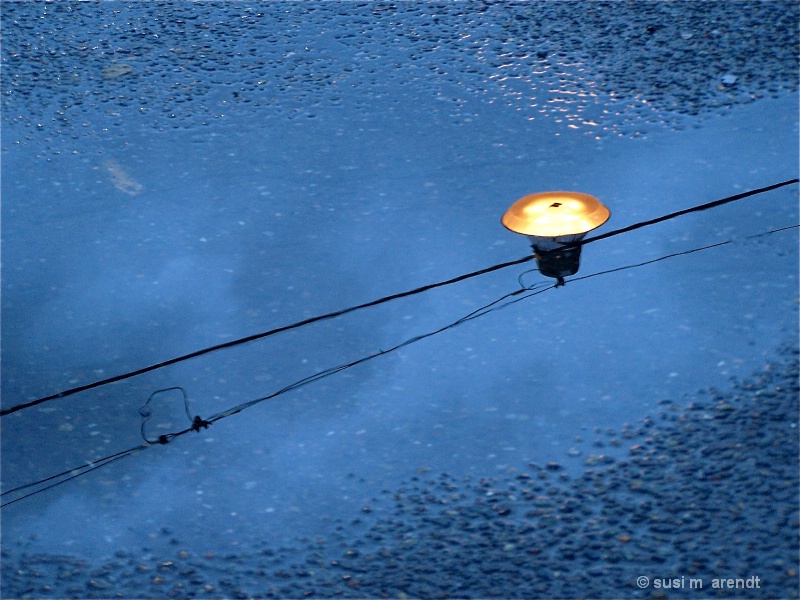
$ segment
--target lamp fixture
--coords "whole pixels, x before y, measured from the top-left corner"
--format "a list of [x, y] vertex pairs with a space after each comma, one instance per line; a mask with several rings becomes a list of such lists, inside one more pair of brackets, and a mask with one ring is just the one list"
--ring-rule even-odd
[[543, 275], [557, 279], [557, 285], [563, 285], [565, 276], [574, 275], [579, 269], [581, 246], [568, 244], [581, 241], [588, 232], [600, 226], [608, 220], [611, 212], [595, 197], [585, 193], [565, 191], [548, 191], [525, 196], [511, 205], [502, 218], [502, 224], [510, 231], [528, 236], [530, 240], [540, 271]]

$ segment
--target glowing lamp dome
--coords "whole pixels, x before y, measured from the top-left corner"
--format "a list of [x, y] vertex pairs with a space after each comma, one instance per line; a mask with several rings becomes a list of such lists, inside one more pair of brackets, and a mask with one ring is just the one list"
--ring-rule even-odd
[[511, 231], [529, 236], [544, 237], [558, 237], [586, 233], [598, 227], [607, 221], [611, 212], [594, 196], [577, 192], [552, 191], [528, 195], [515, 202], [502, 217], [502, 224]]
[[559, 191], [550, 191], [527, 195], [513, 204], [502, 217], [502, 224], [509, 230], [529, 237], [541, 273], [546, 276], [556, 278], [559, 286], [564, 284], [564, 277], [578, 273], [581, 247], [567, 245], [583, 239], [588, 232], [600, 226], [610, 218], [610, 211], [596, 197], [579, 192]]

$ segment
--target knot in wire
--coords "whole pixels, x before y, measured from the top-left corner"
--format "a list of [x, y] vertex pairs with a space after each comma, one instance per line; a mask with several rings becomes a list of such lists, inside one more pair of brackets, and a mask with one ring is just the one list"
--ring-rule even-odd
[[212, 422], [202, 419], [198, 414], [193, 418], [191, 429], [194, 431], [199, 432], [201, 428], [207, 429]]

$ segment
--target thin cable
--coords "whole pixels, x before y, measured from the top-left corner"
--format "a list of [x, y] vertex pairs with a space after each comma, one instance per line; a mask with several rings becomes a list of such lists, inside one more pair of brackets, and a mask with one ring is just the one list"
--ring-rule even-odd
[[103, 458], [79, 466], [35, 482], [27, 484], [8, 490], [1, 492], [0, 497], [32, 487], [69, 475], [71, 475], [19, 497], [4, 503], [0, 507], [5, 507], [62, 484], [121, 459], [139, 452], [148, 448], [148, 444], [142, 444]]
[[[547, 285], [541, 282], [530, 288], [525, 288], [509, 293], [486, 305], [474, 311], [454, 322], [433, 331], [410, 338], [390, 348], [373, 353], [351, 362], [332, 367], [297, 381], [269, 395], [246, 402], [216, 414], [209, 418], [207, 422], [212, 423], [240, 412], [250, 407], [304, 386], [323, 378], [325, 378], [373, 359], [396, 351], [404, 347], [458, 326], [466, 322], [507, 306], [511, 302], [498, 306], [494, 306], [509, 297], [515, 296], [534, 289], [538, 286]], [[556, 287], [553, 283], [545, 288], [534, 292], [529, 295], [535, 295]], [[188, 432], [184, 431], [176, 434], [181, 435]]]
[[[380, 351], [353, 361], [330, 368], [297, 381], [269, 395], [237, 405], [219, 413], [206, 420], [202, 420], [205, 426], [233, 415], [253, 406], [337, 373], [432, 336], [504, 307], [517, 301], [515, 300], [499, 306], [494, 306], [507, 298], [518, 295], [544, 285], [548, 286], [523, 297], [535, 295], [556, 287], [545, 282], [540, 282], [528, 288], [513, 291], [472, 312], [456, 321], [434, 331], [411, 338], [389, 349]], [[52, 481], [51, 483], [25, 495], [2, 504], [1, 508], [57, 486], [120, 459], [156, 445], [165, 445], [174, 439], [192, 431], [200, 431], [194, 425], [180, 431], [161, 435], [157, 441], [151, 441], [147, 439], [142, 428], [142, 434], [146, 443], [62, 472], [38, 481], [0, 492], [0, 497]], [[187, 414], [191, 420], [196, 421], [198, 417], [192, 418], [187, 405]], [[53, 481], [66, 475], [71, 475], [58, 481]], [[161, 390], [152, 395], [148, 401], [156, 394], [166, 390]]]
[[[299, 321], [291, 324], [216, 345], [199, 350], [132, 371], [89, 383], [0, 410], [0, 417], [47, 402], [130, 378], [210, 353], [265, 338], [269, 336], [324, 320], [331, 319], [359, 310], [423, 292], [532, 260], [535, 256], [529, 256], [499, 264], [450, 279], [381, 298], [351, 307]], [[793, 179], [752, 190], [641, 222], [603, 234], [565, 245], [567, 247], [583, 245], [678, 217], [693, 212], [705, 210], [796, 183], [800, 180]]]
[[[297, 381], [271, 394], [235, 406], [218, 413], [203, 422], [209, 424], [234, 415], [250, 407], [321, 379], [427, 338], [467, 322], [557, 287], [556, 283], [542, 288], [545, 282], [540, 282], [530, 287], [524, 287], [504, 295], [489, 304], [485, 305], [452, 323], [434, 331], [410, 338], [391, 348], [377, 352], [357, 360], [330, 368]], [[0, 492], [0, 497], [48, 482], [68, 474], [71, 476], [38, 489], [30, 493], [0, 505], [4, 507], [54, 487], [118, 460], [158, 444], [148, 443], [137, 446], [37, 481]], [[633, 268], [644, 266], [679, 256], [687, 255], [737, 242], [738, 240], [730, 239], [725, 241], [667, 255], [654, 259], [569, 279], [568, 282], [574, 282]], [[165, 444], [175, 438], [192, 431], [200, 431], [194, 424], [186, 429], [162, 436], [158, 443]], [[748, 236], [742, 239], [753, 239], [788, 230], [800, 228], [800, 223]], [[497, 306], [503, 300], [519, 295], [519, 297]], [[187, 415], [192, 419], [187, 406]], [[532, 293], [523, 295], [527, 290]], [[199, 417], [193, 417], [195, 422]]]
[[[667, 255], [654, 259], [603, 271], [583, 276], [568, 279], [567, 282], [572, 282], [592, 278], [598, 276], [651, 264], [678, 256], [687, 255], [697, 252], [709, 249], [723, 246], [737, 242], [739, 240], [730, 239], [725, 241]], [[795, 225], [774, 229], [769, 231], [743, 237], [744, 240], [754, 239], [787, 230], [800, 228], [800, 223]]]

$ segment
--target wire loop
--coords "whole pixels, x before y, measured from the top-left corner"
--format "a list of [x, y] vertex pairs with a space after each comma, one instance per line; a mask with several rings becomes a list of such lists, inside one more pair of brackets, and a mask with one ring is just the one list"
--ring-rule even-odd
[[[174, 386], [157, 390], [150, 395], [144, 405], [139, 408], [138, 411], [142, 418], [141, 425], [141, 433], [143, 440], [149, 444], [158, 444], [165, 445], [174, 437], [188, 431], [194, 431], [199, 432], [201, 428], [208, 428], [210, 421], [203, 420], [199, 415], [192, 416], [189, 406], [189, 398], [185, 389], [179, 386]], [[150, 404], [156, 396], [175, 390], [180, 391], [182, 395], [185, 413], [188, 419], [191, 424], [189, 428], [182, 431], [159, 435], [157, 439], [152, 440], [147, 437], [146, 430], [146, 424], [152, 417], [153, 411]]]

